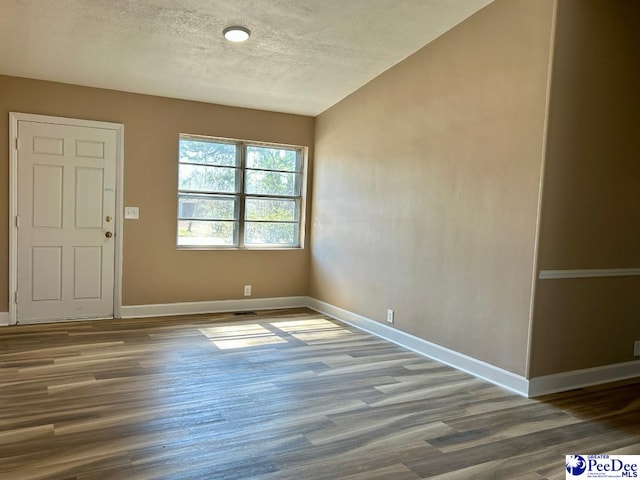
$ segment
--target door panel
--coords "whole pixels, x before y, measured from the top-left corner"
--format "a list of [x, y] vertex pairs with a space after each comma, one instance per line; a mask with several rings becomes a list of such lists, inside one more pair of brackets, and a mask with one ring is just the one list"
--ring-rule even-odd
[[76, 169], [75, 177], [76, 181], [75, 186], [75, 228], [102, 228], [103, 218], [103, 194], [104, 190], [103, 173], [102, 169], [80, 167]]
[[95, 141], [77, 140], [75, 144], [76, 146], [76, 156], [79, 158], [92, 158], [103, 159], [105, 154], [105, 144], [99, 141]]
[[102, 290], [102, 255], [103, 249], [100, 247], [75, 247], [74, 250], [74, 299], [100, 299]]
[[32, 299], [35, 302], [48, 301], [60, 301], [62, 298], [62, 248], [58, 247], [32, 247]]
[[33, 226], [43, 228], [62, 228], [63, 168], [59, 166], [41, 165], [33, 165], [33, 186], [32, 190], [33, 198]]
[[62, 156], [64, 155], [64, 138], [55, 138], [38, 136], [34, 136], [32, 141], [33, 147], [33, 153], [40, 154]]
[[106, 237], [105, 232], [114, 232], [117, 134], [114, 130], [18, 120], [18, 133], [20, 148], [18, 152], [18, 247], [17, 280], [19, 299], [17, 306], [17, 319], [22, 323], [83, 318], [101, 318], [113, 316], [115, 246], [113, 237]]

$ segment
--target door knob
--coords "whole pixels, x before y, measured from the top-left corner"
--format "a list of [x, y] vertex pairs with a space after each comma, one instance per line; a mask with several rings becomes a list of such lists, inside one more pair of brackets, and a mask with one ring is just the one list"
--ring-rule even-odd
[[112, 232], [108, 231], [105, 233], [105, 237], [107, 238], [111, 238], [113, 236]]

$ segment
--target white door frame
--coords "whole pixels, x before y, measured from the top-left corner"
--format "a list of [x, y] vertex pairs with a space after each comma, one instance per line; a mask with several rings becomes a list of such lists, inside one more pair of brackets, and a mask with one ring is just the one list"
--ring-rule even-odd
[[114, 130], [116, 134], [116, 203], [114, 224], [115, 228], [115, 238], [114, 253], [115, 257], [114, 274], [114, 299], [113, 312], [115, 318], [121, 318], [122, 294], [122, 270], [123, 220], [123, 175], [124, 153], [124, 124], [41, 115], [10, 112], [9, 117], [10, 122], [9, 141], [10, 154], [9, 177], [9, 233], [9, 325], [15, 325], [17, 321], [17, 308], [15, 294], [17, 290], [18, 234], [16, 220], [18, 209], [18, 194], [17, 190], [18, 172], [18, 121], [25, 121]]

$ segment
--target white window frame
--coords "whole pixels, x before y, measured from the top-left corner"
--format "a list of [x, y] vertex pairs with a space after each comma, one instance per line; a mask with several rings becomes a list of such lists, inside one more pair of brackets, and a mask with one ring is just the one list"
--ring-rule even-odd
[[[179, 222], [187, 219], [180, 217], [179, 202], [176, 214], [177, 221], [176, 228], [176, 245], [179, 250], [294, 250], [304, 249], [306, 215], [307, 167], [308, 147], [297, 145], [244, 140], [180, 133], [178, 141], [185, 140], [212, 142], [236, 145], [239, 158], [237, 166], [228, 168], [236, 168], [236, 184], [238, 192], [234, 193], [207, 191], [194, 191], [179, 188], [180, 178], [179, 167], [182, 163], [178, 157], [178, 179], [177, 200], [181, 194], [190, 194], [207, 196], [236, 197], [236, 206], [237, 230], [234, 230], [234, 244], [224, 245], [185, 245], [179, 244], [178, 229]], [[245, 192], [245, 175], [247, 171], [258, 171], [263, 169], [248, 168], [246, 164], [247, 147], [260, 147], [291, 150], [295, 150], [298, 157], [299, 171], [281, 171], [285, 173], [295, 173], [297, 182], [296, 187], [298, 195], [284, 196], [261, 194], [250, 194]], [[272, 223], [297, 223], [298, 232], [296, 244], [245, 244], [245, 225], [254, 221], [245, 219], [245, 200], [253, 198], [296, 200], [298, 209], [298, 221]], [[278, 170], [270, 170], [266, 169], [262, 171], [281, 172]], [[200, 221], [194, 217], [193, 221]]]

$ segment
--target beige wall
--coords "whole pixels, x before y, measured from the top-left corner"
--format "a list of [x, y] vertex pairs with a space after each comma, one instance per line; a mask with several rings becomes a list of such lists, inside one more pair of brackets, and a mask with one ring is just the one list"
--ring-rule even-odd
[[[559, 0], [555, 43], [539, 249], [539, 270], [640, 268], [640, 77], [640, 2], [601, 0]], [[633, 360], [633, 340], [640, 340], [640, 277], [557, 280], [538, 280], [532, 338], [531, 377]]]
[[130, 305], [215, 300], [241, 298], [244, 283], [252, 284], [254, 297], [270, 297], [304, 295], [308, 294], [309, 262], [308, 250], [267, 251], [177, 251], [176, 245], [177, 179], [177, 145], [179, 132], [312, 146], [314, 135], [314, 118], [221, 106], [16, 78], [0, 76], [0, 173], [0, 251], [4, 252], [0, 260], [0, 312], [8, 310], [8, 186], [8, 115], [10, 111], [89, 119], [121, 123], [125, 124], [125, 144], [124, 195], [125, 205], [139, 206], [141, 218], [137, 221], [126, 220], [124, 225], [123, 274], [123, 305]]
[[543, 135], [553, 7], [553, 1], [498, 0], [316, 118], [311, 275], [311, 296], [382, 322], [388, 308], [396, 309], [396, 328], [519, 374], [525, 374], [534, 256], [535, 235], [543, 146]]

